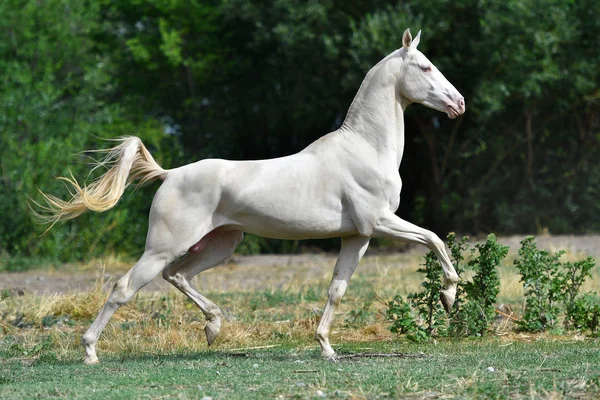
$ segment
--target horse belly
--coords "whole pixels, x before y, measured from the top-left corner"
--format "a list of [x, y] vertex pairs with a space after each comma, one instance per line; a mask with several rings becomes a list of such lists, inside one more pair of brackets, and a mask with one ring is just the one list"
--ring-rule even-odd
[[340, 197], [331, 191], [318, 191], [307, 187], [300, 191], [284, 186], [271, 191], [248, 193], [237, 198], [227, 206], [229, 219], [246, 232], [272, 238], [290, 239], [323, 238], [335, 237], [356, 233], [356, 227], [344, 208]]
[[345, 209], [342, 199], [342, 180], [335, 162], [320, 160], [312, 154], [300, 154], [279, 159], [254, 162], [242, 162], [231, 165], [224, 177], [222, 194], [217, 213], [226, 217], [230, 224], [244, 231], [266, 237], [287, 239], [324, 238], [353, 234], [357, 230]]
[[296, 216], [291, 216], [287, 218], [283, 218], [272, 214], [266, 215], [258, 213], [251, 213], [253, 214], [238, 215], [234, 218], [235, 224], [242, 230], [249, 233], [269, 238], [284, 239], [320, 239], [357, 234], [357, 230], [352, 220], [348, 217], [341, 215], [333, 217], [313, 218], [300, 218]]

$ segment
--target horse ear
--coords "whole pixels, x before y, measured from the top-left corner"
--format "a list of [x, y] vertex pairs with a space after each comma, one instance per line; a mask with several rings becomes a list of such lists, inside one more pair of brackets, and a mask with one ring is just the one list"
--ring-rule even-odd
[[418, 33], [416, 36], [412, 41], [411, 46], [414, 49], [416, 49], [420, 41], [421, 31], [420, 29]]
[[409, 27], [407, 28], [404, 33], [402, 38], [402, 42], [403, 46], [406, 50], [409, 50], [412, 42], [412, 38]]

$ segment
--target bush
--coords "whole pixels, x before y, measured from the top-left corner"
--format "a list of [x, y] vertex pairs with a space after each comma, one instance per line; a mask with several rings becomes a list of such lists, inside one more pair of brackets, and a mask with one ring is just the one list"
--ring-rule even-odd
[[526, 331], [543, 331], [556, 326], [560, 313], [559, 303], [562, 299], [560, 267], [559, 259], [565, 251], [560, 251], [552, 255], [546, 250], [538, 249], [533, 237], [529, 236], [520, 242], [521, 247], [518, 253], [519, 258], [514, 261], [515, 266], [521, 275], [526, 301], [524, 318], [518, 322], [521, 328]]
[[428, 334], [415, 320], [410, 303], [404, 300], [401, 295], [396, 295], [393, 300], [388, 303], [388, 309], [386, 313], [387, 319], [392, 322], [390, 329], [391, 333], [406, 334], [408, 338], [416, 342], [420, 342], [429, 338]]
[[472, 258], [477, 250], [479, 255], [468, 262], [467, 266], [475, 273], [471, 281], [461, 280], [457, 294], [458, 300], [451, 311], [450, 331], [453, 336], [463, 336], [484, 335], [491, 325], [495, 318], [495, 301], [499, 292], [500, 282], [497, 269], [508, 253], [508, 247], [498, 243], [494, 234], [488, 235], [485, 243], [476, 245], [473, 250], [466, 242], [468, 238], [464, 237], [461, 242], [456, 243], [454, 234], [449, 234], [448, 242], [456, 269], [460, 276], [465, 270], [460, 264], [463, 259], [462, 252], [469, 250]]
[[520, 273], [525, 291], [525, 310], [523, 319], [519, 323], [521, 330], [539, 332], [558, 327], [559, 320], [564, 313], [563, 325], [565, 329], [589, 330], [593, 333], [597, 333], [600, 306], [594, 304], [591, 294], [587, 294], [582, 297], [578, 296], [580, 289], [587, 278], [591, 276], [590, 271], [595, 265], [595, 261], [590, 257], [580, 261], [561, 263], [560, 258], [565, 252], [561, 250], [551, 255], [548, 251], [538, 249], [533, 237], [529, 236], [522, 241], [518, 259], [513, 262]]
[[590, 257], [576, 262], [569, 262], [563, 265], [563, 269], [561, 283], [565, 309], [565, 316], [564, 325], [567, 330], [573, 328], [583, 330], [587, 328], [596, 333], [598, 326], [598, 314], [600, 306], [593, 304], [593, 300], [590, 294], [587, 294], [582, 297], [578, 298], [578, 294], [581, 287], [587, 278], [591, 276], [590, 271], [595, 265], [594, 260]]
[[[468, 336], [485, 334], [494, 320], [495, 313], [494, 306], [500, 283], [496, 269], [508, 252], [508, 247], [498, 244], [495, 235], [490, 234], [484, 244], [479, 244], [472, 248], [467, 242], [468, 238], [464, 237], [457, 243], [455, 234], [451, 233], [447, 238], [455, 269], [459, 276], [465, 272], [464, 255], [466, 251], [471, 257], [466, 266], [475, 272], [472, 281], [461, 280], [458, 286], [456, 301], [450, 313], [449, 321], [439, 301], [440, 292], [442, 288], [440, 263], [431, 251], [425, 257], [425, 265], [416, 271], [425, 274], [422, 292], [409, 294], [406, 302], [399, 294], [388, 304], [387, 319], [392, 322], [390, 329], [394, 333], [406, 334], [409, 339], [419, 341], [435, 336]], [[476, 249], [479, 254], [473, 259]]]
[[409, 294], [406, 302], [399, 294], [388, 304], [387, 319], [392, 322], [390, 330], [397, 333], [406, 334], [409, 339], [420, 342], [434, 336], [446, 336], [446, 314], [440, 302], [440, 292], [442, 288], [441, 275], [442, 269], [440, 264], [433, 252], [429, 252], [425, 257], [425, 263], [416, 271], [425, 274], [425, 279], [422, 284], [424, 291]]

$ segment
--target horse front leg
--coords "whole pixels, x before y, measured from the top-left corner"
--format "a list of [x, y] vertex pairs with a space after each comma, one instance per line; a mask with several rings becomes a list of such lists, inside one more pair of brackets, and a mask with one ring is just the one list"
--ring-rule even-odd
[[459, 278], [446, 251], [444, 243], [435, 233], [417, 226], [400, 218], [391, 212], [386, 212], [378, 221], [373, 233], [373, 237], [403, 240], [424, 245], [434, 252], [440, 261], [443, 271], [445, 288], [441, 292], [440, 299], [446, 311], [449, 312], [454, 303], [456, 295], [457, 285]]
[[366, 251], [367, 250], [370, 238], [359, 236], [351, 236], [342, 238], [341, 250], [337, 259], [328, 293], [329, 297], [322, 316], [316, 331], [316, 337], [322, 349], [321, 356], [332, 359], [335, 353], [329, 342], [329, 329], [334, 316], [335, 310], [339, 304], [348, 286], [348, 283], [356, 267]]

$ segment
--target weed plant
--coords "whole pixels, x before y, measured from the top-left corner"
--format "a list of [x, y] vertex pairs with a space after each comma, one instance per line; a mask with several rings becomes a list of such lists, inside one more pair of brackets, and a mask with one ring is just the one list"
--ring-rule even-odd
[[[496, 270], [508, 252], [508, 247], [498, 243], [495, 235], [490, 234], [485, 243], [470, 247], [467, 236], [457, 241], [454, 233], [450, 233], [447, 238], [454, 266], [459, 276], [463, 276], [467, 268], [475, 273], [471, 280], [462, 279], [458, 285], [456, 300], [448, 318], [439, 302], [439, 294], [442, 288], [441, 275], [441, 265], [432, 251], [426, 255], [424, 267], [416, 271], [425, 274], [422, 292], [408, 294], [408, 302], [404, 301], [401, 296], [397, 296], [390, 302], [387, 316], [392, 323], [390, 328], [392, 332], [405, 333], [410, 340], [422, 341], [435, 336], [481, 336], [488, 330], [495, 319], [495, 300], [499, 291], [500, 281]], [[465, 263], [465, 252], [471, 258]], [[477, 250], [478, 256], [474, 257]]]
[[406, 333], [408, 338], [416, 342], [420, 342], [436, 336], [446, 336], [447, 332], [446, 314], [440, 302], [440, 293], [443, 287], [441, 280], [442, 266], [433, 252], [429, 252], [425, 257], [425, 263], [416, 271], [425, 275], [424, 280], [421, 285], [424, 289], [417, 293], [410, 293], [407, 297], [407, 301], [398, 295], [390, 302], [387, 314], [388, 320], [392, 321], [391, 332]]
[[[474, 249], [470, 249], [471, 258], [468, 262], [468, 268], [474, 272], [473, 278], [469, 280], [463, 280], [460, 285], [461, 289], [457, 295], [463, 298], [453, 307], [450, 320], [450, 328], [453, 336], [482, 336], [489, 330], [495, 319], [495, 305], [500, 286], [500, 281], [497, 270], [501, 263], [508, 253], [508, 246], [501, 245], [493, 234], [489, 234], [485, 243], [476, 245]], [[456, 243], [453, 234], [449, 234], [448, 241], [453, 257], [463, 250], [469, 250], [466, 237], [461, 242]], [[478, 256], [474, 258], [475, 250], [478, 252]], [[459, 265], [457, 258], [454, 263]]]
[[525, 331], [538, 332], [554, 329], [560, 330], [559, 322], [563, 317], [563, 328], [567, 330], [573, 329], [580, 330], [590, 330], [593, 334], [597, 333], [600, 316], [600, 306], [594, 304], [591, 293], [580, 296], [579, 292], [586, 279], [591, 276], [591, 271], [596, 262], [590, 257], [580, 261], [561, 263], [560, 258], [566, 252], [560, 251], [552, 254], [546, 250], [538, 249], [533, 237], [529, 236], [520, 242], [519, 257], [513, 262], [521, 276], [525, 293], [525, 309], [523, 318], [519, 323], [521, 329]]
[[[451, 233], [446, 237], [453, 264], [461, 279], [458, 285], [456, 300], [448, 318], [444, 313], [439, 301], [439, 293], [442, 288], [440, 263], [432, 252], [426, 255], [424, 266], [416, 271], [425, 274], [421, 292], [408, 294], [406, 301], [400, 294], [389, 302], [386, 317], [391, 323], [390, 329], [393, 333], [406, 334], [407, 338], [419, 342], [438, 336], [483, 336], [492, 328], [496, 318], [496, 300], [500, 286], [498, 269], [508, 252], [508, 246], [501, 245], [493, 234], [489, 234], [485, 242], [471, 247], [466, 236], [457, 241], [455, 234]], [[596, 293], [579, 294], [595, 263], [591, 257], [578, 261], [561, 263], [560, 258], [566, 251], [559, 251], [553, 254], [546, 250], [538, 249], [533, 237], [523, 239], [514, 264], [521, 277], [525, 299], [523, 318], [516, 320], [520, 330], [534, 332], [553, 330], [557, 333], [573, 330], [588, 331], [593, 335], [597, 335], [600, 327], [600, 306], [595, 301]], [[472, 273], [472, 279], [465, 279], [466, 272]]]

